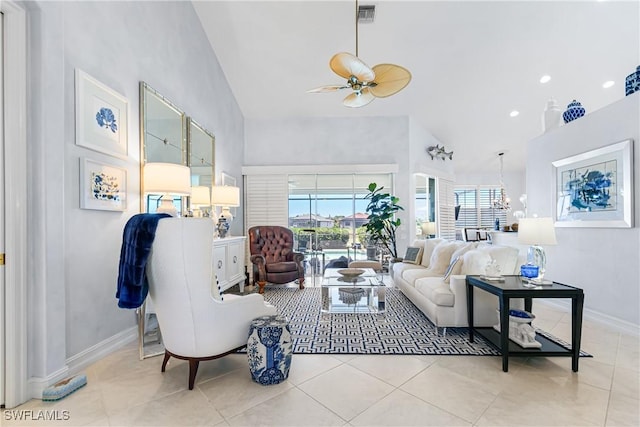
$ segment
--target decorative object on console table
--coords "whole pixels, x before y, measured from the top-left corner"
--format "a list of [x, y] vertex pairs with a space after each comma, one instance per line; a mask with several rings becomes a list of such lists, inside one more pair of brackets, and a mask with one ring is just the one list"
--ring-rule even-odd
[[565, 123], [569, 123], [569, 122], [581, 117], [585, 115], [585, 110], [579, 101], [574, 100], [568, 104], [567, 109], [562, 116]]
[[555, 184], [551, 192], [556, 195], [556, 227], [615, 227], [624, 228], [633, 227], [633, 194], [633, 141], [630, 139], [553, 162]]
[[563, 121], [563, 117], [562, 112], [555, 99], [551, 98], [547, 102], [543, 115], [543, 132], [547, 132], [553, 129], [557, 128], [561, 126]]
[[630, 95], [635, 92], [640, 91], [640, 64], [636, 69], [636, 71], [627, 76], [625, 82], [625, 94], [626, 96]]
[[76, 122], [76, 145], [84, 147], [116, 157], [126, 159], [128, 154], [128, 100], [124, 97], [98, 81], [83, 71], [75, 69], [75, 100]]
[[[230, 186], [212, 186], [212, 203], [213, 205], [222, 207], [222, 211], [219, 216], [219, 224], [224, 219], [229, 228], [233, 220], [233, 216], [230, 210], [230, 207], [236, 207], [240, 205], [239, 200], [239, 188]], [[218, 226], [220, 232], [220, 225], [219, 227]]]
[[544, 280], [544, 276], [546, 268], [546, 255], [544, 250], [541, 245], [553, 245], [557, 244], [554, 225], [551, 217], [544, 218], [524, 218], [520, 220], [519, 227], [518, 240], [520, 244], [527, 244], [531, 245], [528, 251], [528, 255], [527, 262], [538, 267], [538, 277], [531, 280], [535, 283], [542, 284], [547, 284]]
[[190, 174], [190, 168], [179, 164], [155, 162], [151, 162], [144, 165], [143, 176], [143, 186], [144, 193], [151, 194], [162, 194], [160, 201], [160, 205], [156, 210], [157, 213], [166, 213], [173, 216], [178, 216], [178, 212], [173, 202], [173, 196], [189, 196], [191, 191]]
[[[541, 348], [542, 344], [538, 341], [535, 340], [536, 334], [535, 330], [530, 323], [535, 319], [535, 315], [529, 312], [521, 310], [515, 310], [513, 309], [509, 311], [509, 328], [508, 333], [509, 339], [515, 342], [523, 348]], [[498, 319], [498, 324], [493, 326], [496, 331], [500, 332], [500, 311], [497, 309]]]

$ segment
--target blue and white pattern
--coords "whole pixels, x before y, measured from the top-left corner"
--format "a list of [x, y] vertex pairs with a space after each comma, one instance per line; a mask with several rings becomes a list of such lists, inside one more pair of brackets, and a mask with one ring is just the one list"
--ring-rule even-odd
[[112, 110], [106, 107], [102, 107], [96, 114], [96, 120], [98, 124], [101, 128], [105, 128], [110, 130], [114, 133], [116, 133], [118, 129], [115, 116]]
[[[446, 328], [446, 334], [442, 335], [442, 328], [438, 331], [434, 324], [398, 290], [393, 288], [386, 288], [386, 309], [385, 314], [321, 313], [321, 288], [308, 288], [304, 289], [271, 287], [263, 293], [265, 300], [275, 306], [280, 314], [289, 319], [290, 331], [293, 343], [293, 354], [394, 354], [417, 355], [461, 355], [496, 356], [501, 353], [476, 334], [474, 343], [468, 342], [468, 328]], [[537, 330], [536, 331], [570, 350], [570, 345], [545, 332]], [[590, 356], [586, 353], [581, 351], [581, 356]]]
[[247, 348], [250, 369], [253, 381], [266, 385], [278, 384], [287, 379], [291, 363], [292, 353], [292, 343], [290, 326], [286, 318], [279, 315], [263, 316], [253, 320], [250, 326]]
[[308, 288], [301, 290], [294, 288], [277, 288], [271, 287], [264, 293], [265, 300], [277, 307], [279, 313], [289, 319], [293, 342], [293, 353], [322, 354], [401, 354], [424, 355], [499, 355], [495, 349], [477, 336], [474, 343], [468, 343], [468, 328], [447, 328], [444, 337], [421, 311], [417, 308], [398, 290], [391, 288], [386, 289], [386, 310], [385, 314], [321, 313], [321, 288]]
[[121, 202], [121, 191], [119, 181], [117, 176], [113, 176], [103, 172], [91, 172], [91, 192], [93, 199], [98, 200], [116, 202]]
[[640, 66], [636, 67], [636, 71], [627, 76], [625, 80], [625, 92], [626, 96], [630, 95], [635, 92], [640, 91]]
[[565, 123], [569, 123], [569, 122], [585, 115], [585, 110], [579, 101], [574, 100], [568, 104], [567, 109], [563, 114], [563, 118]]

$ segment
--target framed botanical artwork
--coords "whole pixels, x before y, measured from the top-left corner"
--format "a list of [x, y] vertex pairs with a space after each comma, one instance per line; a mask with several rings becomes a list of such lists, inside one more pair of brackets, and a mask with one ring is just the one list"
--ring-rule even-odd
[[554, 171], [555, 223], [556, 227], [577, 227], [612, 228], [633, 227], [633, 153], [633, 141], [629, 139], [617, 143], [553, 162]]
[[101, 83], [81, 70], [75, 69], [75, 101], [76, 123], [76, 145], [84, 147], [119, 158], [126, 158], [128, 153], [128, 140], [127, 136], [128, 122], [128, 100], [124, 97]]
[[80, 208], [85, 209], [101, 210], [124, 211], [126, 208], [127, 196], [127, 173], [126, 169], [85, 158], [80, 158]]

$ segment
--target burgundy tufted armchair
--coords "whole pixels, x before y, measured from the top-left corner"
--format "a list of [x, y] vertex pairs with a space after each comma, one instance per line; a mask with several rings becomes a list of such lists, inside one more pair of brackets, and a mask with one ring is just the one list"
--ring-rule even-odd
[[249, 237], [250, 259], [253, 264], [253, 280], [258, 282], [259, 288], [259, 293], [263, 294], [266, 283], [284, 284], [298, 279], [300, 289], [304, 289], [304, 269], [303, 265], [304, 255], [293, 251], [294, 242], [293, 233], [289, 228], [277, 226], [256, 226], [249, 229]]

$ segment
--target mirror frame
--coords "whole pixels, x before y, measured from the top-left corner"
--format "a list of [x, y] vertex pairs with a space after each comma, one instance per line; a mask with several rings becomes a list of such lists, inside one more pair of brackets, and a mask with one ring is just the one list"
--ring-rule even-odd
[[[215, 185], [215, 135], [190, 117], [187, 117], [187, 160], [189, 168], [194, 168], [194, 158], [192, 160], [194, 136], [194, 130], [201, 132], [204, 136], [208, 137], [210, 141], [211, 157], [210, 165], [211, 165], [210, 183], [208, 185], [210, 188]], [[191, 198], [189, 197], [187, 208], [191, 211]], [[194, 174], [192, 169], [191, 178], [192, 176], [192, 185], [194, 185]], [[201, 157], [200, 161], [204, 163], [205, 159]], [[203, 185], [199, 181], [197, 185]]]
[[[180, 134], [180, 147], [175, 147], [181, 151], [181, 160], [179, 164], [188, 165], [187, 117], [185, 112], [144, 81], [141, 81], [139, 85], [140, 115], [139, 119], [140, 127], [140, 208], [141, 212], [148, 212], [147, 196], [144, 191], [144, 166], [147, 162], [148, 151], [146, 148], [150, 142], [147, 136], [148, 131], [146, 122], [148, 118], [148, 101], [150, 95], [160, 100], [163, 104], [176, 113], [176, 117], [180, 118], [181, 125]], [[152, 135], [161, 143], [168, 144], [170, 143], [166, 137]], [[185, 198], [180, 198], [183, 204]]]

